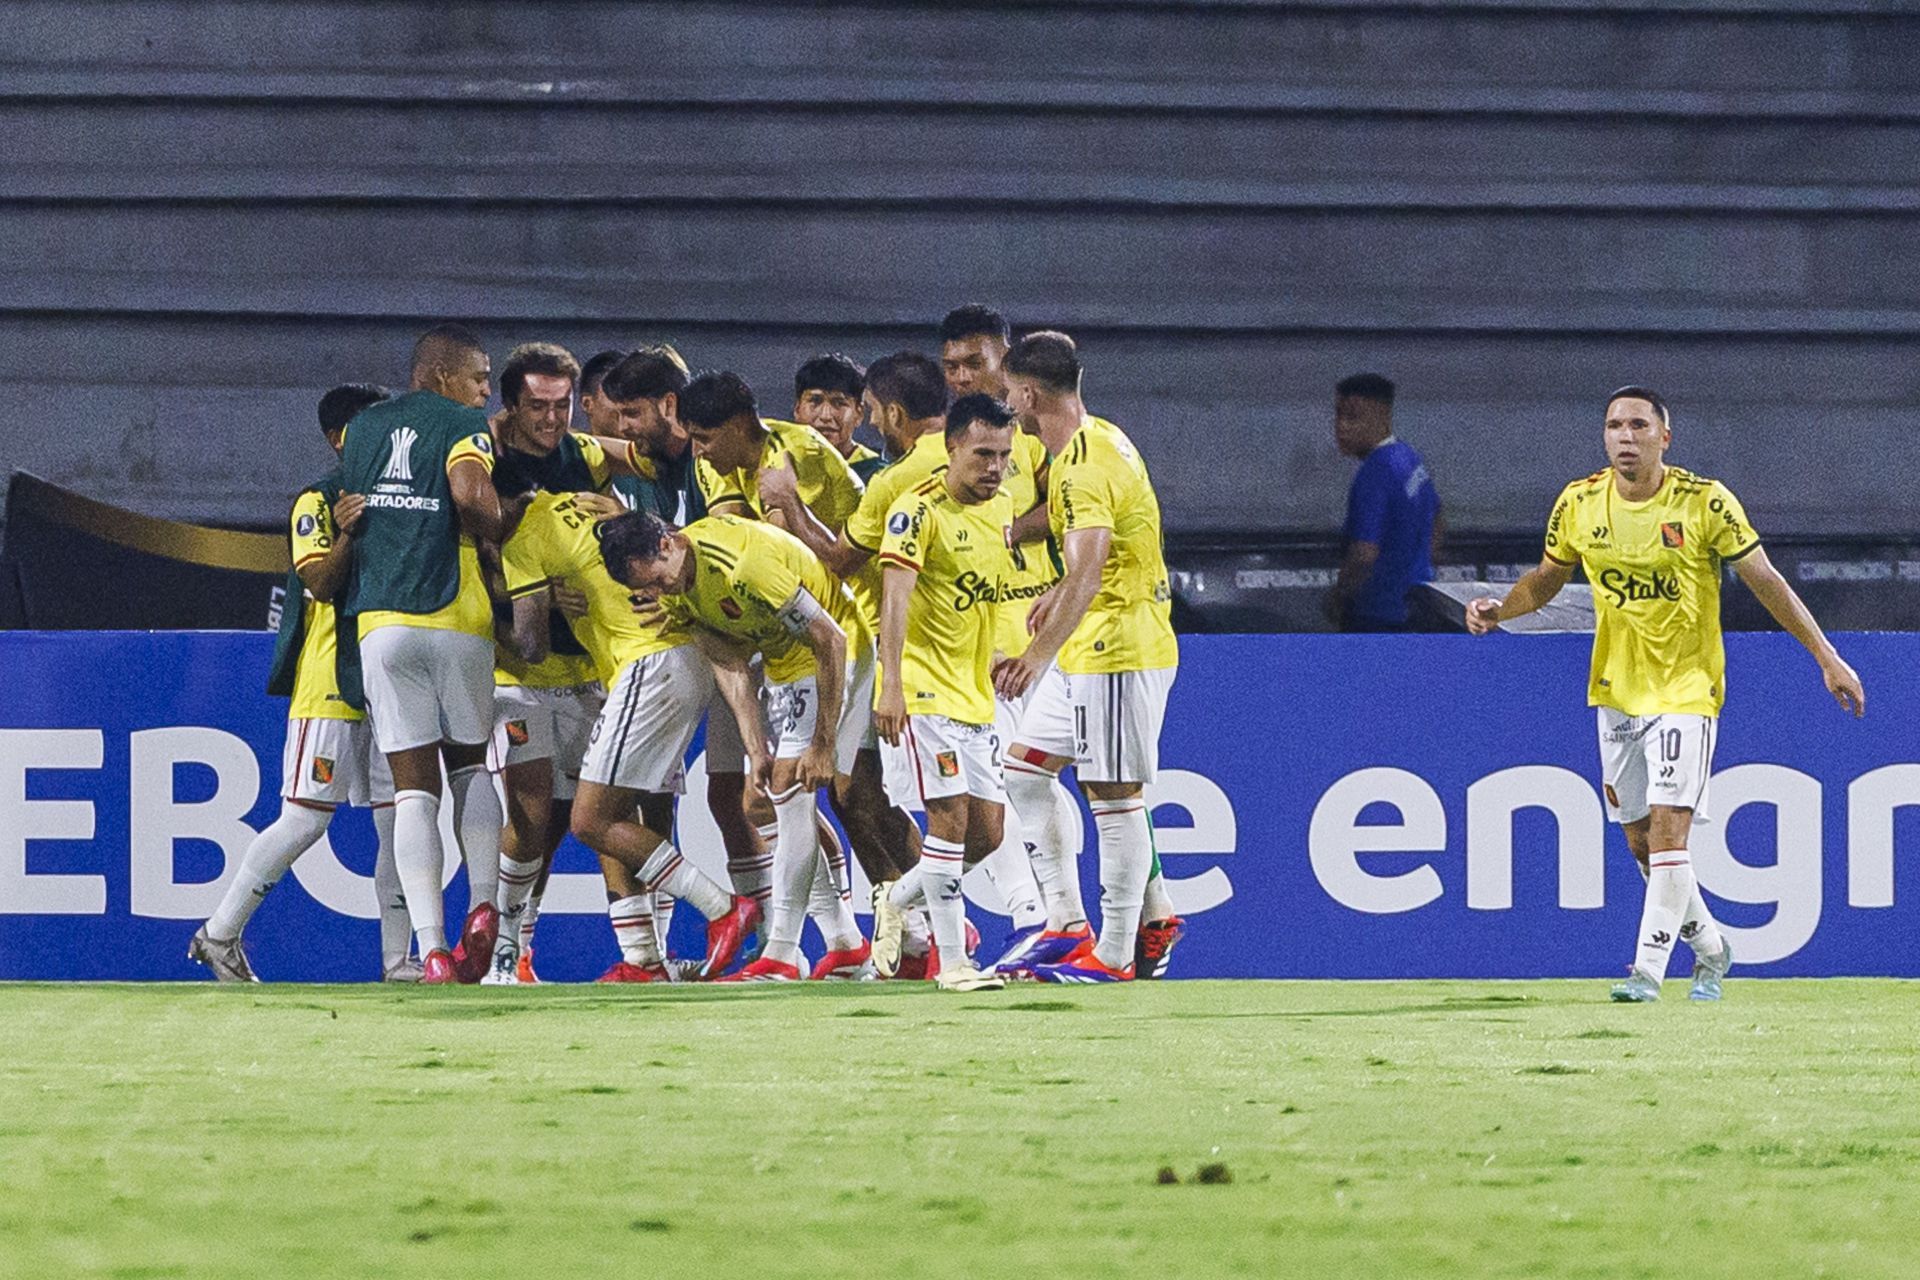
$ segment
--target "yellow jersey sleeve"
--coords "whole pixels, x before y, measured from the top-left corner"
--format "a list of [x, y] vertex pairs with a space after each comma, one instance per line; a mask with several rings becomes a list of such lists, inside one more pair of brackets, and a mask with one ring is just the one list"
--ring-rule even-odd
[[1112, 530], [1116, 527], [1113, 497], [1108, 479], [1088, 457], [1084, 461], [1056, 463], [1048, 500], [1060, 514], [1059, 523], [1062, 537], [1079, 529], [1101, 528]]
[[723, 476], [704, 460], [697, 460], [696, 465], [696, 477], [702, 494], [710, 510], [728, 504], [745, 504], [747, 500], [743, 483], [738, 471]]
[[1544, 542], [1544, 554], [1557, 563], [1570, 567], [1580, 562], [1582, 552], [1578, 531], [1581, 522], [1578, 511], [1579, 496], [1587, 481], [1579, 481], [1567, 486], [1557, 498], [1548, 520]]
[[913, 491], [896, 503], [886, 517], [879, 557], [883, 564], [894, 565], [920, 572], [924, 567], [927, 541], [933, 532], [930, 526], [932, 516], [926, 495]]
[[[804, 584], [800, 567], [788, 556], [771, 552], [773, 548], [757, 547], [742, 557], [728, 579], [734, 592], [760, 605], [770, 612], [777, 612], [790, 601]], [[819, 601], [823, 607], [829, 602]]]
[[495, 458], [492, 438], [484, 433], [475, 433], [460, 440], [448, 453], [446, 468], [450, 475], [455, 465], [466, 460], [473, 460], [481, 463], [490, 476], [494, 468]]
[[549, 554], [552, 542], [553, 506], [537, 500], [529, 509], [511, 538], [503, 545], [501, 558], [502, 570], [508, 595], [515, 598], [530, 594], [545, 587], [552, 576]]
[[291, 512], [289, 528], [293, 563], [296, 569], [329, 554], [334, 546], [334, 527], [330, 508], [323, 494], [316, 490], [307, 490], [297, 497]]
[[604, 488], [612, 477], [612, 464], [598, 439], [591, 434], [573, 433], [574, 440], [580, 449], [584, 461], [592, 478], [592, 487], [597, 490]]
[[1740, 502], [1724, 484], [1716, 480], [1711, 482], [1705, 495], [1708, 515], [1708, 544], [1712, 551], [1724, 561], [1738, 560], [1761, 544]]

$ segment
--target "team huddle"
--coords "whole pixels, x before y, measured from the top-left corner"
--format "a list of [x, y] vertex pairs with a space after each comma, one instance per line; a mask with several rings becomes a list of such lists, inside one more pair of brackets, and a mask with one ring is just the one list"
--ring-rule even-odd
[[[354, 383], [323, 396], [319, 416], [341, 466], [296, 499], [290, 524], [294, 569], [268, 691], [291, 697], [280, 816], [256, 840], [188, 954], [226, 981], [254, 979], [240, 935], [263, 897], [348, 803], [374, 810], [384, 973], [394, 982], [534, 982], [533, 933], [554, 851], [569, 830], [600, 857], [620, 959], [601, 981], [931, 978], [945, 990], [992, 990], [1014, 976], [1064, 983], [1161, 977], [1183, 929], [1159, 869], [1145, 799], [1178, 660], [1157, 501], [1141, 457], [1123, 431], [1084, 409], [1076, 344], [1056, 331], [1012, 337], [998, 313], [969, 305], [942, 323], [942, 360], [904, 350], [862, 367], [842, 355], [814, 357], [797, 371], [793, 421], [765, 418], [748, 383], [732, 372], [694, 373], [671, 347], [603, 352], [584, 363], [546, 342], [515, 347], [498, 374], [503, 410], [487, 418], [493, 367], [474, 334], [440, 325], [417, 342], [407, 394]], [[673, 843], [688, 750], [704, 722], [709, 800], [730, 884], [707, 877]], [[1015, 926], [1003, 955], [982, 962], [960, 887], [974, 865], [991, 879]], [[1073, 765], [1098, 830], [1101, 929], [1090, 928], [1079, 878], [1081, 812], [1059, 775]], [[447, 927], [441, 887], [443, 802], [471, 892], [457, 935]], [[706, 918], [704, 955], [679, 960], [666, 949], [671, 918], [684, 905]], [[871, 939], [852, 912], [848, 851], [873, 885]], [[886, 444], [879, 456], [852, 439], [864, 417]], [[800, 948], [810, 919], [823, 947], [811, 965]]]
[[[493, 367], [474, 334], [440, 325], [417, 342], [407, 394], [356, 383], [326, 393], [318, 413], [341, 467], [297, 497], [289, 520], [294, 569], [268, 691], [291, 698], [280, 815], [257, 839], [188, 954], [223, 980], [254, 980], [241, 934], [261, 900], [347, 803], [373, 809], [384, 971], [389, 981], [533, 983], [534, 931], [554, 852], [569, 830], [600, 858], [618, 960], [601, 982], [927, 979], [961, 992], [997, 988], [1012, 978], [1092, 984], [1163, 976], [1184, 928], [1160, 871], [1146, 799], [1178, 660], [1158, 503], [1145, 464], [1124, 431], [1086, 410], [1075, 342], [1051, 330], [1014, 340], [998, 312], [968, 305], [941, 324], [941, 360], [905, 350], [861, 366], [841, 354], [810, 358], [796, 373], [793, 420], [769, 419], [737, 373], [692, 371], [672, 347], [603, 352], [584, 362], [547, 342], [515, 347], [499, 372], [502, 411], [486, 417]], [[1721, 566], [1728, 563], [1815, 657], [1841, 706], [1864, 711], [1862, 685], [1767, 558], [1735, 497], [1721, 484], [1665, 464], [1669, 411], [1653, 391], [1628, 386], [1607, 400], [1608, 469], [1570, 485], [1552, 511], [1543, 561], [1502, 599], [1475, 601], [1466, 620], [1477, 635], [1544, 604], [1584, 565], [1598, 617], [1589, 700], [1597, 710], [1607, 809], [1648, 878], [1636, 958], [1615, 999], [1656, 1000], [1676, 939], [1694, 950], [1693, 996], [1717, 999], [1733, 953], [1701, 897], [1686, 850], [1692, 822], [1703, 819], [1726, 665], [1718, 620]], [[688, 861], [673, 840], [688, 751], [704, 723], [708, 804], [725, 853], [726, 885]], [[1003, 899], [1015, 929], [1003, 955], [979, 958], [960, 883], [978, 865]], [[1060, 776], [1071, 765], [1097, 831], [1101, 928], [1091, 929], [1079, 877], [1082, 812]], [[469, 910], [451, 938], [442, 899], [442, 804], [471, 888]], [[706, 920], [703, 955], [671, 956], [668, 927], [685, 906]], [[873, 887], [871, 938], [852, 911], [849, 852]], [[853, 439], [865, 419], [885, 443], [878, 455]], [[822, 950], [810, 964], [801, 946], [810, 919]]]

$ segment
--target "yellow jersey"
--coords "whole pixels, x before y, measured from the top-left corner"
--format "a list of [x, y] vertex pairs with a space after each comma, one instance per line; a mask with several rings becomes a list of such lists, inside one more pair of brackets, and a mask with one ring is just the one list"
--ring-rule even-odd
[[928, 479], [900, 499], [889, 514], [879, 560], [881, 566], [911, 569], [918, 574], [909, 601], [900, 675], [908, 713], [940, 715], [969, 724], [993, 724], [996, 704], [990, 671], [995, 650], [1000, 591], [1013, 566], [1009, 551], [1014, 504], [1003, 490], [984, 503], [965, 505], [949, 492], [944, 472]]
[[[346, 703], [339, 693], [336, 669], [337, 652], [336, 611], [332, 604], [319, 601], [303, 590], [299, 606], [306, 610], [304, 637], [297, 662], [294, 687], [288, 714], [291, 719], [333, 719], [359, 721], [364, 715]], [[331, 508], [322, 492], [312, 488], [300, 494], [290, 513], [290, 534], [293, 559], [296, 570], [328, 556], [336, 542]]]
[[531, 503], [519, 527], [503, 551], [502, 566], [509, 597], [519, 599], [558, 581], [586, 595], [588, 611], [584, 617], [570, 620], [575, 635], [590, 655], [583, 673], [574, 684], [597, 677], [610, 688], [619, 672], [637, 659], [687, 644], [690, 638], [682, 626], [648, 624], [633, 612], [631, 590], [611, 577], [602, 559], [592, 516], [579, 508], [572, 494], [541, 493]]
[[[417, 614], [376, 610], [360, 614], [359, 635], [363, 639], [379, 627], [397, 625], [462, 632], [492, 640], [494, 635], [491, 598], [487, 590], [476, 545], [469, 536], [462, 534], [459, 541], [459, 587], [451, 603], [431, 613]], [[489, 438], [476, 436], [463, 441], [448, 454], [446, 468], [449, 474], [457, 463], [469, 459], [479, 461], [491, 475], [495, 461]]]
[[1550, 515], [1545, 542], [1545, 555], [1562, 565], [1582, 564], [1592, 586], [1597, 623], [1590, 673], [1589, 702], [1633, 717], [1667, 713], [1718, 716], [1725, 698], [1725, 659], [1720, 620], [1720, 567], [1761, 545], [1738, 500], [1722, 483], [1670, 465], [1659, 490], [1645, 501], [1629, 502], [1620, 497], [1610, 468], [1572, 483], [1563, 490]]
[[850, 451], [844, 456], [850, 468], [858, 466], [860, 463], [876, 459], [880, 457], [878, 453], [858, 441], [854, 441]]
[[1078, 627], [1058, 655], [1059, 669], [1068, 674], [1096, 674], [1176, 667], [1179, 649], [1171, 624], [1171, 592], [1163, 555], [1160, 510], [1144, 464], [1129, 438], [1115, 425], [1089, 415], [1053, 463], [1048, 494], [1050, 526], [1055, 542], [1063, 548], [1067, 535], [1079, 529], [1104, 528], [1111, 531], [1111, 546], [1102, 570], [1099, 590]]
[[[944, 473], [950, 461], [942, 431], [923, 434], [907, 453], [871, 478], [858, 508], [846, 523], [846, 537], [851, 544], [877, 554], [885, 537], [887, 519], [897, 502], [931, 477]], [[1049, 545], [1042, 540], [1015, 545], [1011, 550], [1012, 569], [1003, 582], [1002, 602], [1010, 607], [996, 611], [998, 629], [997, 650], [1007, 656], [1020, 656], [1031, 641], [1025, 623], [1027, 608], [1058, 578], [1059, 568]], [[1016, 517], [1032, 509], [1040, 500], [1038, 484], [1048, 462], [1044, 444], [1033, 434], [1016, 428], [1013, 450], [1000, 492], [1008, 496]], [[879, 587], [877, 576], [871, 584], [875, 609], [868, 619], [877, 636]], [[878, 574], [878, 564], [871, 559], [862, 574]]]
[[724, 515], [698, 520], [684, 530], [694, 561], [694, 580], [686, 592], [663, 601], [671, 611], [722, 635], [744, 641], [764, 655], [766, 680], [776, 684], [790, 683], [817, 673], [812, 650], [798, 639], [806, 624], [786, 608], [803, 587], [845, 633], [848, 661], [871, 646], [871, 636], [846, 584], [833, 575], [805, 545], [786, 531], [762, 522]]

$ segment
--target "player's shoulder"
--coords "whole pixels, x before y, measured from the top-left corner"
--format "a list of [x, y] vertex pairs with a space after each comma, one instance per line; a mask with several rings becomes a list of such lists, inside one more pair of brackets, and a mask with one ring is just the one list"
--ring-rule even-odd
[[1725, 484], [1716, 478], [1676, 466], [1670, 466], [1668, 484], [1673, 500], [1680, 501], [1710, 499], [1730, 492]]
[[1595, 472], [1568, 482], [1563, 488], [1561, 495], [1563, 500], [1576, 500], [1587, 499], [1603, 495], [1605, 487], [1611, 480], [1612, 473], [1610, 468]]

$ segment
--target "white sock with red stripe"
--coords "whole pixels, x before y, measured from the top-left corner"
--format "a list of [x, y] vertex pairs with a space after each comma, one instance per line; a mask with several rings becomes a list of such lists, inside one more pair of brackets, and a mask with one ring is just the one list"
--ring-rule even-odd
[[652, 893], [643, 893], [610, 902], [608, 909], [609, 920], [623, 959], [628, 963], [645, 968], [656, 968], [662, 963], [655, 933], [652, 911]]
[[424, 960], [432, 950], [447, 950], [442, 892], [443, 851], [438, 826], [439, 796], [421, 790], [400, 790], [395, 795], [394, 851], [396, 868], [408, 908], [420, 957]]
[[828, 950], [837, 951], [858, 948], [863, 938], [853, 912], [844, 854], [837, 840], [830, 843], [823, 841], [809, 896], [808, 915], [816, 925]]
[[412, 944], [412, 928], [394, 857], [395, 808], [390, 802], [373, 808], [372, 816], [377, 838], [374, 884], [378, 907], [383, 973], [406, 959]]
[[943, 968], [958, 968], [966, 964], [964, 902], [961, 889], [961, 879], [964, 867], [964, 847], [959, 844], [929, 837], [923, 840], [921, 857], [917, 869], [932, 925], [934, 941], [940, 950]]
[[501, 914], [500, 936], [520, 946], [522, 923], [527, 904], [541, 873], [543, 860], [521, 861], [502, 853], [499, 863], [499, 883], [495, 902]]
[[816, 868], [820, 865], [819, 839], [815, 821], [818, 806], [814, 792], [801, 787], [775, 799], [777, 831], [773, 860], [772, 908], [763, 958], [797, 966], [803, 962], [799, 945]]
[[529, 897], [519, 928], [519, 941], [523, 952], [531, 952], [535, 928], [539, 914], [542, 894], [536, 892]]
[[1047, 911], [1049, 929], [1062, 930], [1087, 922], [1077, 864], [1083, 836], [1078, 809], [1057, 776], [1039, 767], [1009, 760], [1003, 766], [1007, 789]]
[[321, 838], [330, 823], [333, 812], [285, 801], [276, 820], [252, 838], [215, 912], [205, 924], [210, 938], [225, 941], [238, 937], [268, 891], [283, 877], [296, 860]]
[[[1695, 884], [1680, 926], [1679, 938], [1688, 943], [1700, 959], [1716, 959], [1722, 955], [1725, 947], [1724, 937], [1705, 903], [1695, 876]], [[1649, 867], [1635, 862], [1645, 881], [1650, 878]]]
[[663, 956], [671, 955], [669, 937], [672, 920], [677, 900], [671, 895], [662, 891], [655, 891], [653, 901], [653, 913], [656, 937], [659, 949]]
[[469, 877], [469, 912], [482, 903], [494, 903], [497, 897], [501, 839], [504, 825], [504, 812], [491, 774], [480, 764], [449, 772], [448, 787], [452, 802], [453, 827]]
[[752, 898], [760, 909], [762, 921], [770, 921], [773, 865], [778, 836], [778, 823], [757, 828], [759, 851], [747, 858], [739, 860], [729, 859], [728, 866], [729, 875], [735, 895]]
[[1020, 837], [1016, 816], [1010, 812], [1005, 815], [1005, 839], [981, 864], [982, 871], [1000, 896], [1016, 930], [1048, 924], [1049, 916], [1032, 862]]
[[1688, 852], [1684, 850], [1654, 851], [1649, 856], [1647, 885], [1639, 931], [1634, 967], [1657, 982], [1664, 979], [1673, 945], [1678, 935], [1683, 916], [1697, 887]]
[[643, 886], [654, 893], [665, 893], [676, 899], [686, 901], [710, 920], [726, 915], [732, 908], [732, 895], [689, 863], [670, 841], [662, 841], [639, 870], [638, 879]]
[[1099, 838], [1102, 924], [1095, 946], [1095, 957], [1116, 970], [1132, 965], [1146, 887], [1151, 871], [1153, 852], [1144, 796], [1113, 800], [1089, 800]]

